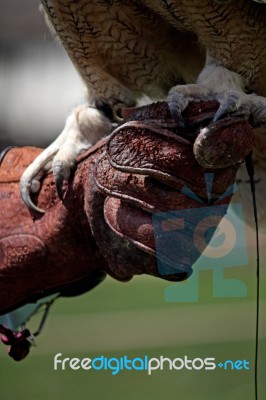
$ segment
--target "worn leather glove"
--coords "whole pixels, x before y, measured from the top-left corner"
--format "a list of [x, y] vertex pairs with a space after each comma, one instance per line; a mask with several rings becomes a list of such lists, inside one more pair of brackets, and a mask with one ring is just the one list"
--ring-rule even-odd
[[[0, 169], [0, 314], [4, 314], [26, 303], [33, 302], [52, 293], [60, 292], [66, 295], [87, 290], [99, 282], [106, 273], [119, 280], [129, 280], [134, 275], [144, 273], [174, 281], [187, 279], [192, 272], [191, 258], [184, 255], [179, 259], [177, 253], [169, 251], [169, 235], [164, 233], [179, 227], [177, 222], [166, 215], [158, 229], [161, 214], [178, 210], [198, 208], [200, 199], [201, 207], [210, 206], [233, 184], [238, 167], [253, 147], [253, 132], [245, 120], [238, 118], [226, 118], [199, 130], [209, 123], [219, 105], [215, 102], [202, 102], [189, 105], [183, 116], [187, 124], [187, 129], [180, 129], [171, 117], [166, 103], [159, 103], [132, 111], [127, 109], [123, 113], [129, 115], [128, 122], [120, 126], [109, 136], [103, 139], [77, 160], [77, 166], [65, 188], [64, 201], [58, 199], [52, 175], [48, 174], [42, 182], [40, 193], [31, 196], [36, 205], [46, 211], [44, 215], [30, 210], [22, 202], [19, 191], [19, 179], [25, 168], [41, 150], [27, 147], [10, 149], [3, 157]], [[180, 234], [180, 242], [189, 249], [190, 234]], [[212, 188], [211, 195], [206, 189], [206, 173], [212, 174]], [[214, 218], [215, 226], [226, 212], [226, 206]], [[232, 196], [228, 195], [218, 203], [227, 206]], [[156, 251], [157, 242], [165, 243], [166, 253], [163, 245]]]

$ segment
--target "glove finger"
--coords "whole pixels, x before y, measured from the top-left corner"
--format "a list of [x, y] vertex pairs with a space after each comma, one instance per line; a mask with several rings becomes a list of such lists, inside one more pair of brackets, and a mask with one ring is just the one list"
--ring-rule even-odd
[[238, 164], [244, 160], [246, 155], [252, 151], [254, 143], [254, 135], [251, 127], [243, 119], [235, 117], [233, 118], [228, 117], [217, 123], [210, 124], [209, 126], [201, 130], [194, 143], [193, 150], [196, 159], [201, 166], [205, 168], [223, 168]]
[[195, 211], [190, 209], [185, 218], [183, 212], [161, 213], [156, 213], [152, 215], [138, 208], [133, 207], [116, 198], [106, 198], [104, 206], [104, 218], [109, 227], [119, 236], [122, 237], [144, 251], [157, 257], [158, 261], [158, 271], [159, 275], [163, 275], [185, 273], [190, 274], [192, 271], [191, 267], [202, 253], [211, 239], [213, 233], [219, 224], [227, 209], [227, 205], [212, 209], [212, 213], [206, 213], [206, 208], [202, 214], [202, 209]]
[[146, 106], [130, 109], [124, 109], [125, 116], [129, 115], [128, 121], [143, 121], [149, 124], [154, 124], [160, 127], [162, 134], [165, 129], [174, 133], [194, 143], [194, 153], [200, 165], [206, 168], [222, 168], [233, 165], [242, 161], [245, 157], [253, 148], [254, 136], [251, 127], [244, 118], [231, 117], [225, 118], [217, 123], [210, 123], [215, 115], [219, 107], [219, 102], [215, 100], [213, 101], [207, 101], [191, 102], [183, 112], [182, 115], [186, 123], [186, 129], [181, 129], [172, 118], [167, 102], [154, 103]]
[[181, 275], [183, 280], [192, 274], [190, 259], [188, 263], [184, 262], [178, 258], [176, 254], [171, 253], [158, 253], [155, 244], [155, 234], [152, 219], [152, 215], [129, 205], [116, 198], [106, 198], [104, 206], [104, 218], [109, 227], [119, 236], [134, 244], [136, 246], [147, 253], [157, 257], [163, 265], [163, 268], [160, 267], [156, 275], [162, 275], [165, 279], [169, 279], [169, 275]]
[[[184, 185], [184, 180], [176, 178], [176, 184], [178, 184], [179, 191], [162, 183], [150, 176], [144, 175], [129, 174], [115, 169], [111, 166], [105, 153], [98, 161], [95, 167], [95, 182], [99, 189], [107, 195], [122, 199], [129, 203], [141, 208], [146, 211], [151, 212], [168, 211], [186, 208], [196, 208], [200, 205], [198, 199], [189, 198], [186, 193], [182, 194], [181, 190]], [[201, 191], [206, 197], [206, 189]]]
[[129, 126], [121, 128], [119, 132], [112, 137], [108, 144], [107, 152], [110, 164], [113, 168], [127, 173], [140, 174], [144, 174], [152, 177], [159, 181], [180, 191], [184, 185], [184, 181], [195, 193], [200, 196], [206, 197], [205, 181], [204, 172], [215, 172], [215, 177], [212, 190], [213, 197], [218, 197], [233, 183], [238, 166], [233, 166], [229, 169], [207, 170], [199, 165], [195, 158], [193, 151], [193, 144], [186, 140], [167, 131], [161, 132], [155, 127], [141, 125], [138, 129], [132, 129]]

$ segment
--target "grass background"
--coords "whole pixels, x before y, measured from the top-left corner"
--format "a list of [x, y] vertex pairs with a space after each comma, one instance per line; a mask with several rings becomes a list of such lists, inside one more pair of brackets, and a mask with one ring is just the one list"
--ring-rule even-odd
[[[150, 277], [137, 277], [128, 283], [120, 283], [108, 278], [98, 287], [91, 292], [77, 298], [57, 300], [53, 307], [45, 328], [27, 359], [18, 363], [7, 357], [5, 345], [0, 347], [0, 398], [4, 400], [18, 398], [22, 400], [35, 399], [43, 400], [48, 398], [81, 400], [86, 399], [160, 399], [205, 400], [214, 399], [247, 400], [254, 399], [255, 299], [255, 268], [252, 263], [245, 267], [230, 268], [225, 270], [225, 278], [240, 279], [248, 286], [248, 296], [242, 299], [224, 298], [214, 298], [212, 294], [212, 271], [200, 271], [199, 276], [199, 301], [195, 303], [169, 303], [164, 300], [165, 290], [174, 284]], [[144, 371], [121, 371], [118, 375], [112, 376], [111, 371], [53, 370], [53, 356], [59, 352], [65, 357], [93, 358], [102, 355], [109, 357], [119, 357], [125, 355], [132, 358], [147, 355], [151, 357], [163, 356], [173, 358], [187, 355], [192, 358], [197, 357], [215, 357], [217, 362], [228, 359], [245, 359], [251, 362], [251, 371], [225, 371], [218, 368], [214, 371], [170, 371], [166, 369], [162, 371], [156, 371], [150, 376]], [[265, 373], [266, 339], [264, 317], [266, 306], [265, 275], [262, 270], [261, 283], [259, 370], [259, 389], [260, 399], [264, 399], [266, 394]]]
[[[252, 362], [254, 358], [255, 314], [255, 267], [252, 261], [247, 267], [225, 269], [225, 277], [244, 280], [248, 287], [248, 297], [241, 299], [226, 299], [212, 298], [212, 271], [202, 271], [199, 275], [199, 301], [195, 303], [167, 303], [164, 299], [165, 290], [170, 287], [170, 283], [146, 277], [134, 278], [132, 282], [122, 284], [109, 279], [90, 293], [78, 298], [58, 300], [53, 308], [43, 332], [37, 340], [37, 346], [24, 361], [17, 363], [8, 357], [6, 347], [0, 343], [0, 400], [62, 399], [67, 400], [130, 399], [233, 400], [254, 400], [254, 370], [248, 371], [225, 371], [218, 369], [214, 371], [157, 371], [150, 376], [140, 371], [124, 371], [114, 377], [109, 372], [73, 371], [53, 371], [53, 356], [60, 351], [67, 357], [94, 357], [102, 354], [117, 357], [125, 355], [129, 357], [154, 356], [182, 357], [187, 354], [190, 358], [213, 356], [218, 360], [244, 358]], [[19, 143], [41, 145], [40, 140], [52, 141], [52, 135], [56, 136], [62, 127], [67, 110], [74, 104], [73, 93], [79, 92], [77, 79], [72, 77], [58, 56], [60, 48], [52, 46], [41, 15], [37, 10], [38, 4], [33, 0], [25, 2], [10, 0], [2, 3], [1, 28], [3, 34], [1, 68], [3, 103], [0, 128], [0, 147]], [[266, 399], [265, 368], [266, 331], [264, 319], [265, 311], [265, 276], [262, 265], [260, 320], [261, 339], [259, 349], [259, 400]], [[71, 97], [67, 105], [64, 100]], [[260, 259], [265, 260], [265, 254]]]

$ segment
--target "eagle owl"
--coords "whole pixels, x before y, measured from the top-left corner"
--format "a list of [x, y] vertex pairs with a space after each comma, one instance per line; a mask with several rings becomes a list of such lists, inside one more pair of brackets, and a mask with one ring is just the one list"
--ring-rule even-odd
[[[49, 147], [42, 152], [26, 170], [21, 179], [21, 191], [23, 199], [29, 207], [36, 209], [30, 198], [30, 191], [38, 191], [40, 177], [52, 167], [57, 188], [60, 195], [63, 179], [67, 180], [77, 155], [92, 145], [102, 136], [110, 132], [113, 120], [119, 118], [118, 110], [123, 107], [128, 107], [143, 103], [167, 98], [172, 115], [180, 125], [184, 124], [182, 113], [189, 101], [217, 99], [221, 105], [213, 119], [217, 120], [226, 114], [244, 114], [252, 119], [257, 129], [255, 156], [257, 183], [262, 194], [258, 201], [263, 201], [263, 179], [265, 175], [266, 161], [266, 117], [266, 7], [266, 0], [133, 0], [128, 1], [114, 0], [41, 0], [50, 27], [62, 43], [81, 77], [86, 88], [87, 102], [72, 111], [61, 134]], [[244, 173], [240, 171], [239, 179], [242, 183], [242, 192], [249, 190]], [[261, 219], [264, 215], [264, 209], [260, 207]]]

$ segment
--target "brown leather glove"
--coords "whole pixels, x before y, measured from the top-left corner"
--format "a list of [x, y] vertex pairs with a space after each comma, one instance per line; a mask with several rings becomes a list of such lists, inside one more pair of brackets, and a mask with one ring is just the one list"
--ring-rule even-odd
[[[129, 122], [119, 127], [108, 137], [103, 139], [79, 158], [76, 169], [66, 187], [63, 201], [58, 199], [52, 175], [48, 174], [43, 181], [40, 192], [31, 197], [38, 207], [45, 210], [45, 215], [28, 210], [20, 198], [19, 179], [24, 169], [41, 150], [27, 147], [10, 149], [3, 158], [0, 169], [0, 314], [4, 314], [26, 303], [32, 302], [51, 293], [61, 292], [67, 294], [87, 290], [101, 280], [106, 272], [116, 279], [127, 281], [137, 274], [144, 273], [174, 281], [186, 279], [192, 272], [191, 258], [185, 254], [177, 261], [178, 254], [169, 252], [169, 236], [164, 233], [175, 229], [176, 219], [164, 218], [162, 224], [158, 224], [157, 216], [161, 217], [160, 213], [199, 207], [199, 199], [203, 208], [216, 200], [233, 184], [239, 164], [253, 148], [253, 133], [247, 122], [238, 118], [227, 118], [209, 126], [209, 130], [203, 130], [199, 137], [199, 127], [208, 124], [218, 107], [215, 102], [191, 104], [183, 115], [188, 125], [186, 130], [180, 130], [172, 119], [166, 103], [161, 103], [139, 109], [129, 118]], [[212, 173], [213, 181], [210, 201], [206, 191], [205, 172]], [[188, 234], [179, 236], [183, 247], [189, 245], [192, 237]], [[214, 218], [216, 226], [226, 211], [225, 207]], [[221, 200], [219, 204], [229, 204], [230, 195]], [[158, 268], [157, 256], [164, 267]], [[157, 255], [156, 247], [159, 239], [160, 248]], [[191, 192], [181, 190], [185, 187], [189, 188]], [[162, 251], [164, 242], [167, 252]]]

